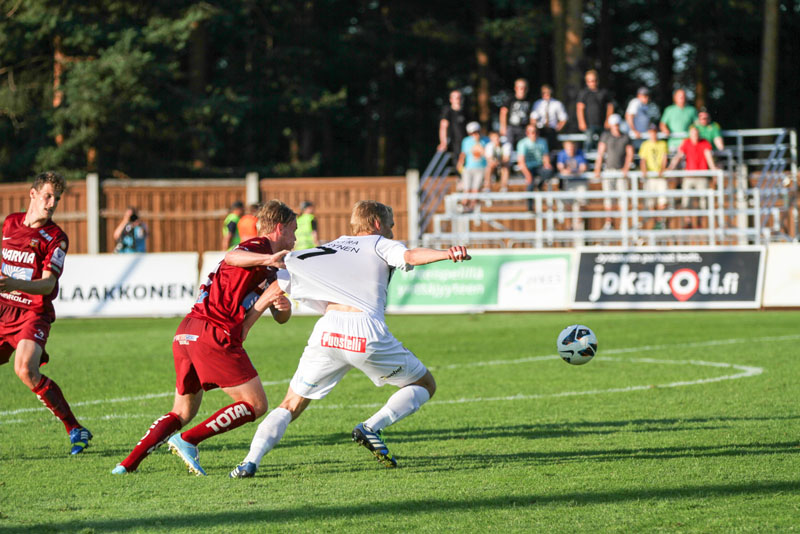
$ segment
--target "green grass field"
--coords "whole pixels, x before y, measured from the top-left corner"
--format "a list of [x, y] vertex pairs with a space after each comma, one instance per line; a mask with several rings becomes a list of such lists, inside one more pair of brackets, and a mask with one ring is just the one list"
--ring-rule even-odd
[[[109, 471], [126, 455], [155, 418], [170, 410], [174, 378], [170, 346], [179, 319], [121, 320], [58, 320], [47, 345], [54, 358], [44, 371], [60, 384], [80, 420], [96, 435], [89, 450], [72, 458], [63, 426], [48, 413], [5, 365], [0, 376], [0, 532], [166, 532], [484, 532], [783, 532], [800, 530], [800, 360], [799, 312], [543, 313], [454, 316], [389, 316], [390, 329], [429, 366], [438, 382], [438, 394], [415, 415], [389, 428], [385, 438], [401, 467], [387, 470], [349, 439], [352, 427], [372, 414], [393, 391], [376, 388], [357, 370], [289, 427], [283, 442], [266, 457], [255, 479], [231, 481], [226, 474], [244, 457], [256, 425], [249, 425], [201, 443], [201, 462], [210, 476], [201, 478], [188, 475], [182, 463], [162, 446], [133, 474], [116, 478]], [[284, 326], [262, 319], [246, 343], [273, 406], [281, 400], [315, 318], [297, 316]], [[554, 356], [557, 332], [574, 321], [590, 325], [599, 336], [599, 356], [583, 367], [570, 366]], [[216, 390], [206, 395], [197, 423], [229, 401]]]

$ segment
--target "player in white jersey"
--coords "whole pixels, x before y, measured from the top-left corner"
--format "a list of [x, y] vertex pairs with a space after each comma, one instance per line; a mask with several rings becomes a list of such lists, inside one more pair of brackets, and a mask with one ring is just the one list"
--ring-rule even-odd
[[[429, 370], [391, 334], [383, 318], [388, 284], [395, 269], [410, 270], [415, 266], [446, 260], [457, 262], [471, 259], [464, 246], [454, 246], [447, 250], [420, 248], [411, 249], [392, 239], [394, 222], [391, 208], [375, 201], [360, 201], [354, 206], [350, 221], [353, 235], [341, 237], [314, 249], [293, 252], [285, 257], [286, 270], [278, 273], [278, 283], [293, 299], [325, 313], [316, 324], [282, 403], [268, 414], [258, 427], [247, 456], [229, 475], [233, 478], [246, 478], [254, 475], [264, 455], [279, 442], [291, 421], [296, 420], [312, 400], [324, 398], [352, 367], [361, 370], [378, 386], [390, 384], [399, 388], [373, 416], [356, 426], [352, 433], [353, 440], [365, 446], [388, 468], [398, 465], [380, 436], [384, 428], [417, 411], [435, 392], [436, 384]], [[261, 309], [266, 303], [257, 302], [256, 307]]]

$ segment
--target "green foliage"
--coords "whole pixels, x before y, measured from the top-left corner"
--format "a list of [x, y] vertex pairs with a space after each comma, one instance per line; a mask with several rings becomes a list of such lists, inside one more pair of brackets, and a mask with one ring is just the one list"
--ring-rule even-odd
[[[296, 2], [289, 0], [262, 2], [96, 0], [88, 3], [47, 0], [6, 0], [0, 10], [0, 181], [16, 181], [48, 166], [76, 175], [85, 174], [89, 149], [97, 151], [96, 167], [104, 177], [116, 169], [130, 176], [240, 176], [249, 169], [273, 169], [276, 174], [307, 171], [324, 176], [394, 174], [426, 164], [436, 144], [438, 114], [450, 88], [464, 88], [470, 113], [477, 113], [473, 88], [477, 85], [476, 45], [482, 42], [490, 56], [486, 75], [494, 104], [519, 76], [530, 79], [532, 87], [553, 82], [553, 27], [549, 2], [497, 0], [472, 3], [445, 1]], [[670, 90], [678, 84], [692, 89], [700, 75], [707, 84], [710, 108], [723, 127], [752, 127], [756, 121], [762, 12], [760, 2], [706, 0], [672, 3], [662, 0], [585, 1], [585, 67], [599, 67], [620, 109], [642, 83], [654, 88], [657, 104], [668, 105]], [[798, 91], [797, 40], [800, 13], [795, 0], [781, 0], [780, 59], [777, 105], [783, 126], [800, 122], [800, 111], [794, 103]], [[65, 96], [59, 107], [53, 108], [53, 74], [56, 41], [66, 57], [60, 88]], [[57, 134], [65, 136], [62, 145], [54, 143]]]
[[[388, 317], [390, 329], [429, 366], [437, 380], [438, 392], [418, 413], [386, 429], [386, 440], [401, 467], [388, 471], [348, 437], [353, 426], [379, 409], [393, 388], [377, 388], [356, 370], [347, 375], [327, 398], [313, 403], [263, 462], [254, 480], [230, 480], [226, 474], [244, 457], [256, 425], [250, 424], [200, 444], [200, 460], [209, 477], [189, 477], [181, 462], [161, 447], [142, 463], [137, 473], [115, 478], [110, 472], [158, 417], [170, 409], [175, 380], [169, 344], [180, 319], [58, 320], [47, 345], [52, 357], [44, 372], [59, 383], [79, 419], [96, 435], [88, 450], [70, 458], [65, 430], [14, 375], [9, 365], [3, 367], [4, 387], [0, 389], [0, 424], [5, 438], [0, 446], [0, 522], [3, 532], [166, 532], [172, 533], [307, 532], [415, 532], [785, 532], [797, 530], [800, 415], [797, 410], [797, 312], [600, 312]], [[282, 397], [316, 318], [296, 317], [283, 326], [264, 319], [252, 330], [246, 344], [274, 408]], [[571, 366], [554, 357], [556, 334], [568, 323], [590, 324], [599, 337], [599, 355], [582, 367]], [[196, 424], [230, 401], [217, 389], [205, 394]], [[756, 376], [714, 381], [756, 367], [764, 369]]]

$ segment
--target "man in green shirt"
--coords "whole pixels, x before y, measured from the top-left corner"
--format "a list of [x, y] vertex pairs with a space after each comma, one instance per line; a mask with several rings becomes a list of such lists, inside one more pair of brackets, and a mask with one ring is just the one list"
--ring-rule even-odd
[[[682, 133], [687, 134], [689, 127], [698, 117], [695, 107], [686, 103], [686, 94], [683, 89], [679, 89], [674, 92], [673, 97], [674, 104], [667, 107], [663, 112], [659, 126], [662, 133], [666, 135]], [[671, 153], [677, 149], [683, 141], [683, 137], [675, 138], [671, 136], [668, 142], [668, 146]]]
[[316, 247], [319, 243], [317, 231], [317, 222], [314, 213], [314, 204], [309, 201], [304, 201], [300, 207], [300, 214], [297, 218], [297, 228], [295, 232], [296, 240], [294, 250], [301, 250]]
[[231, 211], [224, 219], [222, 231], [222, 250], [231, 250], [237, 246], [241, 241], [238, 229], [238, 223], [244, 212], [244, 204], [240, 201], [235, 201], [231, 206]]
[[711, 121], [710, 113], [705, 108], [701, 108], [698, 114], [698, 118], [694, 124], [697, 128], [701, 139], [705, 139], [714, 146], [715, 149], [720, 151], [724, 150], [724, 143], [722, 138], [720, 125], [716, 122]]

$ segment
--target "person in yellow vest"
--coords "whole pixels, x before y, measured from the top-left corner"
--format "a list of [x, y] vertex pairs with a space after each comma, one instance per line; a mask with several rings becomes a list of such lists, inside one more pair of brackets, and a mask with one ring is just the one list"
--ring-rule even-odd
[[294, 250], [301, 250], [316, 247], [319, 243], [317, 225], [317, 221], [314, 214], [314, 204], [309, 201], [304, 201], [300, 207], [300, 214], [297, 218], [297, 229], [295, 233], [296, 241]]
[[238, 223], [244, 213], [244, 204], [240, 201], [236, 201], [231, 204], [230, 212], [224, 219], [222, 231], [222, 250], [231, 250], [237, 246], [241, 241], [238, 229]]

